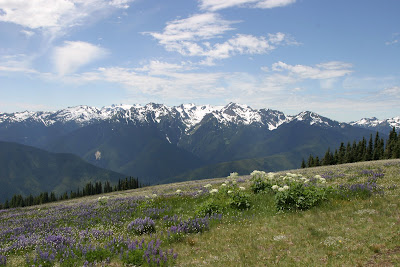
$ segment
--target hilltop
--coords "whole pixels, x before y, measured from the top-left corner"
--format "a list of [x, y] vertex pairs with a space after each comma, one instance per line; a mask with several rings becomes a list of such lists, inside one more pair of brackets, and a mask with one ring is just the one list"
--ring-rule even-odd
[[[64, 251], [61, 258], [56, 250], [50, 250], [50, 255], [37, 257], [36, 262], [61, 262], [61, 267], [70, 262], [102, 262], [107, 266], [120, 266], [124, 263], [147, 264], [147, 259], [154, 264], [158, 261], [180, 266], [235, 266], [239, 263], [248, 266], [266, 266], [275, 265], [290, 266], [353, 265], [366, 266], [394, 266], [400, 263], [400, 222], [399, 204], [400, 164], [399, 159], [300, 169], [265, 175], [265, 182], [274, 177], [273, 183], [290, 185], [287, 190], [283, 187], [275, 192], [270, 189], [261, 190], [260, 184], [254, 180], [261, 172], [239, 177], [234, 174], [227, 178], [211, 179], [154, 186], [122, 192], [115, 192], [101, 196], [93, 196], [39, 206], [1, 211], [1, 241], [0, 254], [6, 255], [7, 264], [13, 266], [25, 263], [25, 252], [32, 265], [35, 253], [32, 248], [41, 244], [41, 240], [53, 240], [54, 244], [63, 244], [60, 251]], [[295, 180], [309, 182], [315, 198], [323, 188], [341, 188], [339, 194], [327, 190], [325, 198], [309, 207], [302, 204], [303, 209], [287, 210], [276, 201], [278, 195], [280, 199], [290, 193]], [[34, 234], [35, 239], [25, 239], [15, 255], [9, 247], [23, 236]], [[66, 251], [64, 247], [79, 241], [81, 248]], [[48, 219], [52, 221], [52, 233], [46, 232]], [[17, 229], [22, 222], [26, 224], [25, 233]], [[43, 230], [27, 227], [32, 224], [44, 226]], [[209, 209], [213, 211], [211, 216], [205, 215]], [[89, 249], [88, 244], [104, 244], [93, 246]]]

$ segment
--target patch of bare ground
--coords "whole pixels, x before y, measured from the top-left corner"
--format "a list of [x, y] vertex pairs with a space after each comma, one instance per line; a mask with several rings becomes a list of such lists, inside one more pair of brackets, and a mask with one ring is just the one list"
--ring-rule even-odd
[[364, 266], [372, 267], [373, 266], [385, 267], [400, 266], [400, 246], [396, 246], [395, 248], [391, 249], [380, 250], [378, 245], [375, 249], [376, 253], [372, 257]]

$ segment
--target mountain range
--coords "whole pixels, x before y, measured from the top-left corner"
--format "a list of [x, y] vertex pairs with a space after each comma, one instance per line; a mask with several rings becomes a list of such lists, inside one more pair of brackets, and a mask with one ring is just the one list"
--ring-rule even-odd
[[255, 169], [274, 171], [299, 167], [302, 159], [307, 158], [310, 154], [319, 155], [325, 152], [328, 147], [335, 148], [342, 142], [358, 140], [380, 131], [383, 137], [394, 127], [400, 128], [400, 117], [380, 121], [375, 118], [346, 123], [335, 121], [310, 111], [305, 111], [295, 115], [286, 115], [280, 111], [268, 109], [253, 109], [247, 106], [233, 103], [223, 106], [185, 104], [172, 107], [160, 104], [150, 103], [146, 105], [114, 105], [101, 108], [85, 106], [72, 107], [54, 112], [34, 112], [0, 113], [0, 140], [18, 143], [39, 148], [54, 153], [71, 153], [98, 167], [139, 178], [141, 182], [154, 184], [165, 182], [221, 176], [227, 175], [231, 172], [248, 173]]
[[79, 187], [81, 191], [87, 182], [96, 181], [102, 182], [109, 181], [115, 184], [120, 179], [125, 179], [124, 175], [97, 167], [84, 161], [76, 155], [64, 153], [51, 153], [44, 150], [28, 146], [10, 142], [0, 142], [0, 203], [10, 198], [15, 194], [20, 194], [24, 196], [31, 194], [35, 196], [43, 192], [54, 192], [58, 196], [71, 190], [76, 191]]

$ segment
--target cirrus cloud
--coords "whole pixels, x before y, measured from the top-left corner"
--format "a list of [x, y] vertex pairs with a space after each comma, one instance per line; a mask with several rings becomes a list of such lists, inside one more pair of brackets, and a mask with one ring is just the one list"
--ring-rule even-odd
[[200, 8], [205, 10], [216, 11], [222, 9], [233, 7], [243, 7], [258, 8], [267, 9], [286, 6], [292, 4], [296, 2], [296, 0], [200, 0]]

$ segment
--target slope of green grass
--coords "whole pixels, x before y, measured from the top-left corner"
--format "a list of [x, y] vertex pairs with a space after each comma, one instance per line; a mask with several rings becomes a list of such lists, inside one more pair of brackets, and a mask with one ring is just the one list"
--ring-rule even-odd
[[[107, 198], [89, 197], [34, 207], [0, 211], [0, 229], [14, 229], [14, 237], [19, 230], [20, 220], [35, 222], [40, 216], [44, 221], [46, 217], [52, 215], [52, 235], [68, 236], [68, 242], [78, 242], [83, 246], [89, 245], [96, 247], [97, 263], [93, 261], [93, 253], [84, 255], [75, 250], [76, 258], [64, 258], [56, 257], [55, 263], [50, 261], [48, 266], [81, 266], [86, 261], [91, 261], [97, 266], [121, 266], [134, 261], [134, 255], [142, 255], [140, 250], [136, 249], [137, 254], [132, 253], [120, 239], [141, 240], [148, 244], [157, 239], [161, 241], [161, 247], [164, 252], [172, 250], [179, 255], [175, 259], [167, 253], [168, 259], [163, 266], [400, 266], [400, 160], [386, 160], [286, 171], [295, 174], [300, 174], [311, 179], [316, 175], [320, 175], [326, 179], [326, 186], [336, 188], [340, 185], [359, 185], [376, 183], [374, 194], [346, 197], [330, 196], [319, 205], [306, 210], [277, 211], [274, 193], [270, 190], [256, 194], [251, 191], [252, 182], [250, 176], [192, 181], [148, 187], [124, 192], [115, 192], [105, 195]], [[2, 252], [13, 243], [10, 232], [0, 231], [0, 255], [7, 256], [7, 266], [24, 266], [26, 255], [32, 260], [37, 253], [34, 249], [40, 244]], [[204, 224], [200, 224], [196, 230], [174, 234], [171, 227], [177, 225], [177, 221], [164, 219], [165, 215], [171, 218], [175, 215], [180, 223], [187, 222], [203, 216], [205, 211], [212, 209], [221, 215]], [[131, 231], [130, 226], [135, 219], [150, 216], [154, 221], [154, 232], [141, 235]], [[248, 201], [251, 205], [249, 209], [237, 209], [235, 199], [231, 194], [243, 195], [242, 200]], [[109, 243], [113, 240], [124, 251], [122, 255], [110, 249]], [[44, 230], [35, 232], [37, 237], [49, 238], [49, 233]], [[124, 253], [131, 255], [131, 261], [127, 260]], [[212, 189], [217, 189], [218, 193], [210, 193]], [[73, 264], [69, 265], [65, 263], [69, 259]], [[276, 178], [285, 173], [277, 173]], [[62, 209], [62, 214], [56, 213]]]

